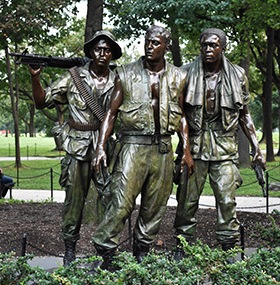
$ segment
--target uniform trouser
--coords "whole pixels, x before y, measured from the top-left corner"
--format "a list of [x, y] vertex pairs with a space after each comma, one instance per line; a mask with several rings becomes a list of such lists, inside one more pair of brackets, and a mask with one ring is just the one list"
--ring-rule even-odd
[[210, 162], [199, 160], [195, 160], [195, 172], [192, 174], [187, 183], [179, 185], [177, 195], [177, 199], [178, 203], [176, 217], [174, 226], [176, 230], [175, 233], [176, 238], [179, 234], [187, 239], [192, 239], [195, 233], [196, 225], [197, 223], [196, 214], [199, 204], [199, 198], [203, 190], [207, 175], [209, 173], [210, 184], [215, 196], [217, 213], [217, 220], [215, 230], [218, 242], [222, 244], [229, 244], [237, 242], [239, 239], [239, 223], [236, 216], [236, 211], [235, 192], [236, 188], [240, 187], [242, 183], [242, 178], [235, 164], [231, 161]]
[[108, 185], [109, 181], [109, 176], [107, 176], [107, 171], [103, 169], [99, 174], [92, 170], [90, 165], [91, 161], [84, 161], [78, 160], [72, 157], [68, 153], [61, 161], [61, 168], [60, 185], [65, 188], [66, 193], [62, 215], [62, 236], [64, 240], [75, 242], [80, 238], [79, 232], [81, 226], [83, 210], [88, 192], [90, 184], [91, 179], [92, 179], [98, 192]]
[[106, 210], [105, 216], [102, 222], [97, 229], [93, 236], [93, 242], [107, 249], [112, 249], [117, 247], [119, 240], [119, 234], [125, 226], [125, 221], [131, 214], [135, 206], [136, 197], [141, 193], [141, 203], [139, 213], [134, 230], [134, 238], [139, 242], [149, 245], [154, 239], [159, 230], [160, 224], [166, 209], [168, 199], [172, 190], [173, 162], [173, 151], [163, 154], [159, 152], [159, 145], [148, 145], [126, 144], [123, 146], [116, 163], [112, 179], [110, 186], [112, 198]]

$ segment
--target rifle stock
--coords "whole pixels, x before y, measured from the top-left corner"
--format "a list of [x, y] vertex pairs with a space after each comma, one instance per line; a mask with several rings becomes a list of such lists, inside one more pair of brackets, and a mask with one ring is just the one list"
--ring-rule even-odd
[[[265, 181], [264, 174], [263, 166], [257, 161], [253, 166], [253, 168], [255, 172], [259, 185], [262, 187], [263, 197], [266, 197], [266, 193], [264, 185], [265, 185]], [[250, 153], [251, 156], [254, 157], [255, 153], [253, 149], [252, 149]]]

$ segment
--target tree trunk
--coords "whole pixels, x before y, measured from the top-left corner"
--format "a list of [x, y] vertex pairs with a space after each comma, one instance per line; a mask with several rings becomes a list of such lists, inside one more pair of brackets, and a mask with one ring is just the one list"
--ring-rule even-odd
[[173, 27], [171, 28], [172, 38], [172, 42], [171, 51], [173, 60], [173, 64], [178, 67], [180, 67], [182, 64], [180, 50], [179, 40], [178, 31], [177, 27]]
[[272, 127], [272, 116], [271, 118], [272, 110], [272, 82], [273, 64], [273, 60], [274, 38], [274, 29], [269, 27], [268, 26], [266, 30], [267, 36], [267, 62], [266, 67], [267, 65], [266, 84], [266, 90], [265, 94], [266, 98], [265, 111], [266, 116], [265, 117], [266, 139], [266, 158], [267, 162], [270, 162], [275, 161], [274, 157], [273, 148]]
[[[241, 126], [239, 126], [239, 130], [237, 134], [238, 136], [238, 145], [239, 161], [239, 165], [243, 167], [250, 167], [251, 163], [249, 151], [249, 143], [248, 139], [242, 130]], [[246, 75], [249, 81], [249, 75], [250, 55], [250, 41], [246, 39], [246, 49], [245, 49], [243, 54], [244, 58], [240, 61], [239, 65], [244, 68]]]
[[103, 14], [103, 0], [88, 0], [88, 6], [86, 22], [85, 37], [85, 42], [89, 41], [97, 30], [102, 30]]
[[35, 108], [34, 104], [31, 104], [30, 109], [30, 118], [29, 127], [29, 131], [30, 137], [34, 137], [35, 136], [34, 129], [34, 122]]
[[262, 106], [262, 119], [263, 117], [262, 124], [262, 133], [263, 131], [262, 137], [260, 141], [260, 143], [266, 143], [266, 136], [265, 119], [265, 107], [266, 101], [265, 99], [266, 81], [263, 81], [263, 90], [261, 98]]
[[[16, 161], [16, 167], [18, 168], [22, 166], [21, 163], [20, 152], [19, 133], [19, 127], [18, 114], [18, 110], [16, 107], [15, 99], [15, 95], [13, 91], [12, 79], [10, 61], [8, 49], [8, 45], [6, 43], [5, 48], [5, 52], [7, 69], [9, 85], [11, 101], [12, 110], [14, 123], [15, 141]], [[15, 72], [17, 71], [16, 69]]]
[[278, 146], [278, 151], [276, 155], [276, 156], [280, 156], [280, 89], [278, 89], [278, 143], [279, 141]]

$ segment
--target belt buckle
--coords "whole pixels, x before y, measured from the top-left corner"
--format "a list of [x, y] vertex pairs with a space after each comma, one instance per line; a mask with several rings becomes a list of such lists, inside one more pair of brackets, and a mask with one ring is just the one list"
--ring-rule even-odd
[[152, 144], [159, 144], [159, 135], [153, 135], [152, 138]]

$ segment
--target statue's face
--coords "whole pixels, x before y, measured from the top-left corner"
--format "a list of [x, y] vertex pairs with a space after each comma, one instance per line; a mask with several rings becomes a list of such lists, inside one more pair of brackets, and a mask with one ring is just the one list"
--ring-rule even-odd
[[220, 60], [222, 56], [223, 51], [222, 46], [221, 46], [219, 37], [215, 35], [205, 35], [201, 40], [200, 45], [200, 49], [203, 60], [206, 63], [214, 63]]
[[162, 36], [159, 35], [154, 33], [155, 32], [150, 32], [150, 33], [146, 35], [145, 42], [145, 56], [147, 60], [157, 62], [157, 61], [161, 61], [163, 59], [165, 52], [166, 54], [167, 49], [165, 41]]
[[109, 66], [109, 64], [112, 58], [112, 52], [111, 47], [107, 41], [103, 39], [100, 39], [97, 43], [93, 45], [91, 52], [92, 57], [93, 59], [93, 63], [97, 66]]

